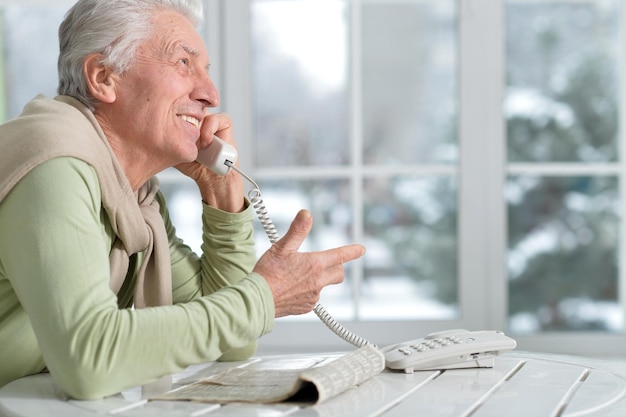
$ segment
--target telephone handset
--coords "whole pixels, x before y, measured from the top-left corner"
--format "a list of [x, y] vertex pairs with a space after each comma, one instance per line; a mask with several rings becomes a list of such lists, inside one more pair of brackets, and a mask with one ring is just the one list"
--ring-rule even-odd
[[[462, 329], [454, 329], [441, 332], [432, 333], [423, 338], [416, 339], [389, 346], [380, 350], [385, 354], [387, 368], [411, 373], [416, 370], [424, 370], [485, 367], [494, 367], [494, 357], [516, 348], [516, 341], [499, 331], [470, 331]], [[199, 151], [197, 160], [219, 175], [226, 175], [233, 169], [253, 185], [248, 195], [251, 203], [271, 243], [275, 243], [279, 239], [279, 235], [264, 205], [259, 187], [253, 180], [235, 165], [238, 154], [236, 149], [215, 135], [213, 142], [206, 148]], [[375, 346], [374, 344], [351, 332], [336, 321], [321, 305], [317, 304], [312, 310], [328, 328], [345, 341], [357, 347], [361, 347], [367, 344]]]
[[213, 141], [206, 149], [199, 150], [198, 154], [197, 161], [208, 167], [217, 174], [224, 176], [230, 171], [230, 165], [234, 164], [238, 156], [237, 150], [216, 136], [215, 135]]

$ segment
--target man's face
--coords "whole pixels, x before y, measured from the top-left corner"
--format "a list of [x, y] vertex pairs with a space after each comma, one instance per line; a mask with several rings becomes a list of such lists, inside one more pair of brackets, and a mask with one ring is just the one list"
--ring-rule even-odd
[[186, 18], [176, 12], [162, 11], [153, 17], [157, 32], [140, 46], [131, 70], [119, 78], [116, 83], [116, 101], [103, 110], [105, 132], [122, 146], [123, 152], [144, 161], [148, 158], [154, 166], [166, 167], [195, 160], [197, 153], [196, 142], [200, 136], [200, 124], [203, 118], [203, 111], [208, 107], [216, 107], [219, 103], [219, 95], [208, 73], [209, 59], [204, 43], [195, 29]]

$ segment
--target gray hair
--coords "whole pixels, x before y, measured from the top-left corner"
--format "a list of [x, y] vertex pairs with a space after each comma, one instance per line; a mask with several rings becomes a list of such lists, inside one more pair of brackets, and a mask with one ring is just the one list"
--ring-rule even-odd
[[201, 0], [79, 0], [68, 12], [59, 28], [59, 41], [60, 51], [58, 62], [59, 83], [57, 93], [72, 96], [85, 104], [93, 111], [97, 101], [89, 92], [83, 72], [83, 64], [88, 55], [98, 53], [103, 55], [103, 64], [113, 69], [116, 73], [123, 74], [132, 67], [137, 48], [142, 42], [152, 35], [157, 28], [152, 27], [151, 16], [156, 12], [162, 10], [176, 11], [189, 19], [198, 30], [204, 21]]

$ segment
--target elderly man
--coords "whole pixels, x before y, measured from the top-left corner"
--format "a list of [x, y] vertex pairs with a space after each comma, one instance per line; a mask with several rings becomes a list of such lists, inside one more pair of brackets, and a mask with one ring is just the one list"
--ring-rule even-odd
[[[221, 177], [195, 161], [199, 150], [210, 146], [215, 134], [235, 147], [230, 117], [208, 111], [219, 104], [219, 96], [208, 72], [210, 60], [197, 29], [201, 22], [201, 8], [194, 0], [80, 0], [73, 6], [60, 27], [59, 94], [55, 99], [39, 96], [26, 105], [22, 115], [0, 127], [0, 379], [0, 386], [17, 378], [48, 370], [64, 391], [73, 398], [94, 399], [116, 393], [126, 388], [149, 382], [193, 364], [218, 359], [242, 359], [254, 353], [257, 339], [272, 330], [275, 317], [310, 312], [324, 286], [343, 281], [343, 264], [364, 254], [362, 245], [350, 245], [321, 252], [297, 253], [313, 222], [307, 211], [299, 212], [286, 235], [257, 261], [252, 238], [253, 215], [243, 195], [242, 179], [233, 171]], [[196, 182], [203, 200], [203, 253], [198, 256], [177, 238], [154, 175], [173, 165]]]

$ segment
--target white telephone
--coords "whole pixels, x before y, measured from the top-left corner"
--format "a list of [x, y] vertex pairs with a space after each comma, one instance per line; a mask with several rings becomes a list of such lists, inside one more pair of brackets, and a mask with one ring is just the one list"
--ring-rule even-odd
[[[386, 359], [386, 365], [389, 369], [400, 370], [409, 373], [419, 370], [452, 369], [461, 368], [494, 367], [494, 357], [516, 348], [516, 341], [499, 331], [470, 331], [463, 329], [454, 329], [430, 334], [424, 337], [400, 343], [381, 349]], [[248, 196], [272, 244], [278, 240], [279, 236], [273, 223], [269, 217], [263, 203], [258, 185], [248, 176], [234, 165], [238, 155], [236, 149], [215, 135], [213, 142], [206, 148], [199, 151], [197, 160], [219, 175], [227, 175], [231, 167], [254, 186]], [[327, 327], [344, 340], [357, 347], [374, 344], [349, 331], [336, 321], [321, 305], [317, 304], [313, 311]]]
[[406, 374], [418, 370], [451, 369], [485, 367], [494, 367], [494, 357], [516, 348], [516, 342], [499, 331], [470, 331], [463, 329], [454, 329], [430, 334], [425, 337], [389, 346], [382, 350], [386, 358], [386, 366], [391, 369], [403, 370]]

